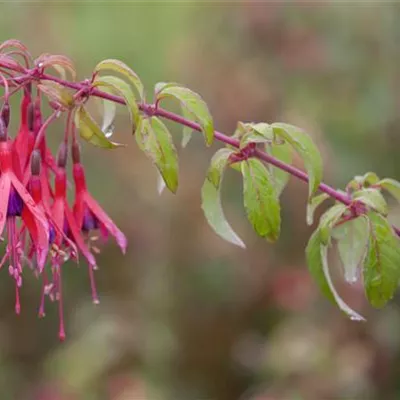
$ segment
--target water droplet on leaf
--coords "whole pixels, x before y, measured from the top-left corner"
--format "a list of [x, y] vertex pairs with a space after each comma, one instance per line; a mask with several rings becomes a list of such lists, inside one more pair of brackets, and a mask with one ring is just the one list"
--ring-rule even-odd
[[111, 125], [109, 126], [104, 129], [103, 128], [103, 132], [106, 138], [110, 138], [113, 135], [114, 131], [114, 125]]

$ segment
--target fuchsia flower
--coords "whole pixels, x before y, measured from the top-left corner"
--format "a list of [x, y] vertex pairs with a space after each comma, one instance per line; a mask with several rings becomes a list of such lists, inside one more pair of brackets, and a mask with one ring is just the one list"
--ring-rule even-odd
[[[0, 228], [0, 237], [7, 227], [7, 232], [8, 242], [5, 255], [1, 261], [0, 266], [3, 266], [6, 261], [9, 260], [9, 272], [15, 280], [16, 290], [16, 303], [15, 308], [17, 313], [20, 313], [19, 290], [22, 284], [23, 254], [24, 250], [22, 244], [22, 231], [26, 229], [29, 233], [36, 256], [36, 261], [39, 267], [42, 268], [46, 260], [49, 244], [49, 228], [47, 220], [43, 212], [38, 208], [33, 199], [27, 190], [14, 172], [13, 159], [13, 142], [8, 138], [7, 129], [2, 119], [0, 119]], [[21, 217], [22, 221], [22, 228], [18, 232], [17, 221], [17, 217]]]
[[[45, 314], [44, 306], [45, 300], [45, 296], [49, 295], [52, 300], [58, 299], [59, 303], [60, 325], [59, 336], [62, 341], [65, 337], [65, 333], [63, 317], [63, 307], [61, 293], [61, 273], [60, 268], [63, 262], [67, 260], [70, 256], [76, 259], [77, 255], [77, 249], [73, 242], [67, 238], [64, 232], [60, 231], [51, 214], [51, 212], [43, 201], [42, 194], [42, 181], [40, 177], [41, 163], [40, 152], [36, 150], [32, 153], [31, 162], [31, 178], [28, 186], [34, 200], [37, 205], [45, 214], [49, 222], [50, 227], [49, 232], [49, 241], [51, 245], [50, 257], [52, 269], [53, 282], [49, 282], [46, 271], [43, 267], [35, 272], [42, 277], [42, 290], [41, 301], [39, 309], [39, 316], [44, 318]], [[63, 249], [55, 244], [56, 231], [60, 232], [64, 246]]]
[[94, 303], [99, 303], [93, 276], [93, 270], [96, 266], [95, 258], [88, 248], [83, 239], [71, 209], [69, 207], [66, 195], [67, 191], [67, 180], [65, 168], [67, 159], [67, 150], [66, 145], [64, 142], [60, 147], [58, 155], [58, 166], [55, 172], [55, 187], [54, 202], [51, 209], [51, 217], [54, 230], [54, 240], [52, 245], [56, 250], [51, 255], [51, 266], [53, 279], [52, 283], [47, 286], [46, 292], [59, 301], [59, 308], [60, 324], [59, 335], [60, 339], [65, 339], [62, 304], [62, 277], [61, 270], [62, 266], [66, 260], [63, 253], [59, 251], [68, 241], [65, 236], [68, 235], [71, 241], [75, 244], [77, 249], [81, 252], [88, 262], [91, 279], [92, 294]]
[[75, 186], [75, 202], [73, 208], [76, 221], [78, 225], [84, 232], [88, 232], [100, 229], [104, 236], [110, 234], [114, 237], [122, 252], [125, 254], [127, 245], [127, 240], [125, 236], [100, 206], [87, 190], [84, 168], [80, 161], [79, 147], [75, 144], [72, 149], [73, 167], [73, 174]]
[[[91, 245], [90, 233], [99, 229], [103, 236], [113, 235], [124, 253], [128, 244], [126, 238], [87, 190], [84, 169], [80, 161], [79, 149], [74, 135], [72, 148], [73, 172], [75, 187], [75, 202], [72, 210], [67, 199], [67, 165], [69, 128], [67, 127], [66, 135], [59, 149], [56, 161], [47, 145], [45, 135], [50, 119], [43, 123], [38, 99], [32, 101], [31, 92], [25, 89], [21, 103], [21, 123], [15, 139], [9, 138], [5, 117], [9, 111], [3, 107], [0, 117], [0, 238], [6, 232], [7, 243], [5, 255], [0, 261], [0, 269], [8, 260], [10, 274], [15, 281], [16, 295], [15, 309], [19, 315], [21, 308], [19, 296], [24, 266], [29, 266], [42, 281], [41, 300], [39, 308], [39, 316], [45, 316], [45, 297], [58, 302], [59, 316], [59, 339], [65, 340], [62, 287], [62, 272], [68, 259], [77, 260], [79, 252], [87, 262], [93, 302], [99, 303], [94, 277], [94, 271], [97, 267], [92, 250], [97, 253], [98, 249]], [[50, 174], [54, 174], [54, 188], [50, 181]]]
[[[20, 293], [26, 265], [42, 283], [39, 316], [45, 316], [45, 301], [47, 297], [58, 303], [59, 317], [59, 339], [65, 339], [63, 307], [62, 276], [69, 260], [78, 262], [78, 255], [87, 262], [93, 302], [99, 303], [93, 272], [98, 267], [93, 252], [100, 252], [93, 244], [93, 232], [99, 230], [103, 237], [113, 235], [124, 254], [127, 246], [127, 239], [87, 190], [84, 169], [81, 163], [75, 128], [76, 113], [89, 97], [91, 90], [91, 81], [85, 81], [84, 86], [73, 95], [66, 90], [62, 89], [44, 74], [44, 69], [52, 66], [59, 71], [64, 69], [74, 73], [73, 64], [65, 57], [46, 54], [34, 61], [34, 67], [30, 68], [32, 57], [20, 42], [12, 40], [0, 45], [0, 85], [4, 90], [0, 99], [4, 102], [0, 107], [0, 240], [6, 239], [5, 253], [0, 259], [0, 269], [7, 264], [9, 273], [14, 280], [16, 293], [15, 308], [17, 314], [21, 312]], [[51, 125], [63, 112], [67, 113], [65, 134], [55, 158], [47, 144], [47, 135]], [[10, 97], [20, 91], [22, 95], [20, 106], [20, 125], [15, 136], [9, 135], [8, 128], [10, 117]], [[73, 174], [75, 185], [75, 199], [72, 210], [67, 198], [67, 164], [69, 143], [72, 143]], [[53, 111], [47, 119], [42, 118], [42, 98], [47, 98]], [[13, 59], [15, 55], [22, 56], [25, 66]], [[94, 121], [88, 125], [88, 129], [97, 129]], [[17, 48], [5, 54], [3, 50], [10, 47]], [[36, 89], [35, 95], [31, 87]]]

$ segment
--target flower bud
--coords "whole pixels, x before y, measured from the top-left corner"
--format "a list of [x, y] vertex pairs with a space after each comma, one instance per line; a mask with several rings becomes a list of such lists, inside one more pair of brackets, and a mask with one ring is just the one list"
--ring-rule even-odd
[[68, 148], [67, 147], [66, 143], [62, 142], [58, 150], [57, 157], [57, 163], [58, 167], [63, 168], [65, 168], [67, 163]]
[[7, 127], [4, 121], [2, 116], [0, 116], [0, 142], [4, 142], [7, 141], [8, 134], [7, 130]]
[[40, 152], [39, 150], [35, 150], [32, 152], [31, 159], [31, 172], [32, 176], [38, 176], [40, 175], [41, 165], [41, 159]]
[[10, 126], [9, 125], [10, 117], [10, 107], [9, 103], [4, 103], [4, 104], [1, 111], [1, 117], [3, 120], [6, 127]]
[[72, 159], [74, 164], [76, 164], [80, 163], [80, 147], [78, 143], [73, 143], [71, 147], [72, 151]]

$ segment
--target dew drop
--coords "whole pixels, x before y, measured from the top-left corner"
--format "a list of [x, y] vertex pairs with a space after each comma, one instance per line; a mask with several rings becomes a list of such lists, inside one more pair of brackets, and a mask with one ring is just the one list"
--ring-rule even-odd
[[113, 135], [114, 131], [114, 125], [110, 125], [110, 126], [104, 128], [103, 131], [104, 134], [106, 138], [110, 138]]

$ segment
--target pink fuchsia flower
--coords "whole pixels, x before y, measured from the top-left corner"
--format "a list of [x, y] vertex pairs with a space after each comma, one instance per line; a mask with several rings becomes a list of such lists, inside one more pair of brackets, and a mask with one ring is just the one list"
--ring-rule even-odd
[[[93, 231], [100, 230], [103, 236], [112, 235], [116, 240], [123, 253], [125, 253], [127, 245], [127, 240], [124, 234], [118, 228], [108, 215], [104, 211], [87, 190], [85, 174], [83, 166], [80, 162], [80, 153], [78, 145], [75, 142], [72, 147], [73, 171], [73, 175], [75, 186], [75, 200], [73, 208], [74, 216], [77, 225], [80, 230], [88, 236], [89, 240], [89, 244], [91, 239], [89, 235]], [[93, 273], [93, 268], [89, 267], [89, 271], [93, 300], [96, 304], [98, 301]], [[98, 248], [93, 246], [92, 251], [99, 252]]]
[[[7, 129], [2, 119], [0, 119], [0, 236], [3, 235], [3, 230], [7, 229], [8, 242], [5, 254], [1, 262], [0, 266], [3, 266], [6, 261], [9, 260], [9, 273], [13, 276], [16, 286], [16, 312], [20, 313], [19, 289], [22, 284], [22, 264], [23, 249], [21, 238], [21, 232], [26, 229], [29, 233], [36, 256], [36, 261], [39, 267], [43, 267], [47, 256], [49, 244], [49, 228], [47, 220], [44, 214], [36, 204], [30, 194], [14, 172], [14, 162], [15, 158], [13, 150], [13, 142], [8, 138]], [[17, 217], [21, 217], [22, 221], [22, 228], [18, 232], [17, 223]]]
[[[41, 164], [41, 159], [39, 150], [34, 150], [31, 157], [31, 176], [28, 187], [31, 194], [36, 204], [44, 213], [49, 222], [49, 243], [51, 247], [50, 253], [52, 262], [55, 259], [59, 260], [60, 256], [64, 261], [70, 257], [77, 258], [77, 249], [73, 242], [68, 238], [62, 230], [59, 232], [63, 239], [64, 245], [62, 249], [54, 244], [56, 233], [55, 233], [58, 228], [52, 217], [51, 212], [43, 201], [42, 194], [42, 184], [40, 176]], [[42, 279], [42, 289], [41, 300], [39, 310], [39, 317], [45, 317], [45, 297], [48, 293], [53, 300], [54, 298], [53, 294], [54, 290], [50, 290], [54, 287], [54, 284], [50, 283], [45, 269], [43, 268], [35, 270], [37, 275], [41, 275]]]
[[[93, 271], [96, 267], [96, 261], [82, 237], [73, 213], [69, 206], [66, 195], [67, 184], [67, 180], [65, 168], [67, 157], [67, 148], [65, 143], [62, 143], [59, 150], [57, 163], [58, 167], [55, 173], [55, 185], [54, 202], [51, 210], [52, 220], [55, 228], [54, 233], [55, 235], [53, 244], [57, 249], [61, 248], [65, 241], [64, 233], [67, 233], [70, 239], [86, 259], [89, 265], [89, 269], [93, 301], [98, 304], [98, 298], [93, 275]], [[54, 295], [59, 302], [60, 325], [59, 336], [62, 341], [65, 337], [62, 306], [62, 296], [61, 267], [65, 260], [59, 252], [55, 252], [51, 258], [51, 264], [53, 277], [53, 281], [49, 289], [49, 294]]]
[[75, 186], [75, 200], [73, 208], [76, 221], [81, 230], [85, 232], [88, 232], [99, 229], [105, 235], [111, 234], [115, 239], [121, 250], [125, 254], [127, 246], [127, 241], [126, 237], [87, 190], [86, 180], [84, 168], [80, 161], [80, 154], [78, 145], [74, 143], [72, 152], [73, 164], [73, 175]]

